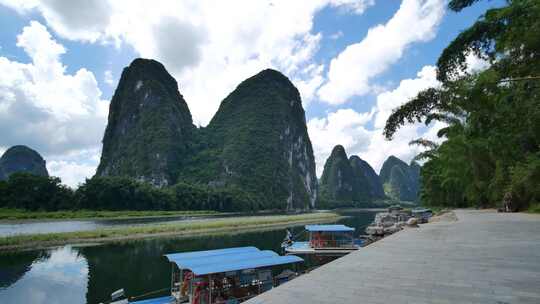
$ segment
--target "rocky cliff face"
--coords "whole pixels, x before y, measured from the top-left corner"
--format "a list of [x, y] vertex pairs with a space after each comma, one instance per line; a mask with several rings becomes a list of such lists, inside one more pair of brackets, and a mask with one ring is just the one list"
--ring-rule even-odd
[[410, 166], [401, 160], [394, 156], [390, 156], [383, 164], [380, 174], [380, 178], [384, 185], [385, 192], [389, 197], [405, 201], [416, 201], [419, 189], [419, 184], [420, 166], [413, 161]]
[[348, 202], [354, 202], [358, 197], [355, 176], [343, 146], [337, 144], [333, 149], [325, 164], [322, 176], [320, 181], [321, 187], [321, 197], [329, 201]]
[[357, 174], [361, 174], [366, 182], [365, 186], [364, 186], [367, 191], [368, 196], [374, 199], [381, 199], [385, 198], [385, 195], [383, 187], [379, 177], [369, 163], [354, 154], [349, 160], [354, 172], [357, 172]]
[[231, 184], [241, 188], [257, 196], [263, 196], [268, 208], [297, 209], [305, 209], [315, 206], [318, 185], [315, 173], [315, 165], [312, 147], [307, 131], [305, 116], [299, 93], [289, 79], [277, 71], [268, 69], [244, 81], [222, 102], [218, 111], [204, 131], [203, 138], [212, 146], [203, 153], [218, 156], [219, 162], [213, 162], [209, 171], [215, 173], [209, 182], [216, 184]]
[[375, 199], [380, 199], [385, 198], [383, 188], [378, 176], [367, 162], [355, 155], [348, 158], [344, 148], [340, 145], [335, 146], [325, 164], [323, 174], [320, 181], [321, 187], [321, 198], [331, 207], [332, 205], [339, 206], [350, 206], [361, 207], [365, 204], [371, 202]]
[[103, 147], [101, 159], [96, 176], [127, 176], [150, 183], [157, 186], [165, 186], [175, 183], [178, 173], [182, 166], [182, 160], [188, 153], [194, 130], [191, 114], [186, 103], [178, 90], [177, 82], [166, 70], [162, 64], [154, 60], [142, 59], [136, 59], [123, 71], [119, 84], [111, 101], [107, 126], [103, 140]]
[[194, 128], [188, 107], [178, 90], [178, 85], [161, 64], [153, 60], [137, 59], [124, 70], [119, 85], [111, 102], [109, 120], [103, 141], [103, 154], [97, 172], [97, 176], [126, 176], [149, 182], [157, 186], [167, 186], [178, 182], [191, 183], [226, 189], [240, 195], [253, 203], [254, 208], [306, 209], [315, 207], [318, 187], [315, 171], [315, 163], [299, 92], [287, 77], [274, 70], [265, 70], [241, 83], [222, 103], [216, 114], [206, 128]]
[[21, 145], [17, 145], [10, 148], [4, 153], [0, 159], [0, 180], [8, 179], [11, 174], [18, 172], [25, 172], [40, 176], [48, 176], [48, 172], [46, 168], [46, 163], [39, 153], [29, 147]]

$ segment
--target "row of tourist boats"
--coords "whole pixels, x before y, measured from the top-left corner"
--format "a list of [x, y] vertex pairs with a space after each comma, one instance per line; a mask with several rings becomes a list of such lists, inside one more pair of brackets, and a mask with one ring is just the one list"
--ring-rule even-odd
[[[282, 245], [284, 254], [280, 255], [272, 250], [263, 250], [250, 246], [201, 251], [171, 253], [164, 256], [171, 265], [171, 280], [168, 295], [141, 300], [137, 300], [125, 298], [123, 290], [116, 291], [111, 296], [110, 304], [177, 304], [181, 303], [198, 304], [234, 304], [242, 302], [282, 284], [298, 276], [297, 264], [304, 262], [304, 258], [309, 255], [339, 257], [359, 249], [362, 243], [353, 238], [354, 228], [343, 225], [306, 225], [304, 232], [308, 234], [308, 241], [295, 241], [289, 231]], [[285, 268], [280, 274], [274, 276], [273, 271], [276, 267]]]
[[[306, 225], [303, 233], [307, 234], [307, 241], [297, 241], [288, 230], [285, 239], [281, 245], [283, 252], [283, 256], [271, 250], [263, 250], [250, 246], [201, 251], [171, 253], [164, 256], [171, 265], [171, 279], [169, 288], [166, 296], [139, 300], [125, 298], [123, 290], [116, 291], [111, 296], [110, 304], [178, 304], [182, 303], [197, 304], [236, 304], [247, 300], [284, 283], [298, 276], [297, 264], [303, 263], [305, 258], [312, 256], [319, 259], [340, 257], [357, 250], [366, 244], [365, 239], [354, 239], [354, 228], [343, 225]], [[282, 269], [281, 273], [274, 276], [275, 267]]]

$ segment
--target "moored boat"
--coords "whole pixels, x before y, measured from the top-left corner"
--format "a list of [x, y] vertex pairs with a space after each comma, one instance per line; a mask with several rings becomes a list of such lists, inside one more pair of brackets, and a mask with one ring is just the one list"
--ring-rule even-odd
[[[232, 304], [242, 302], [268, 290], [286, 281], [297, 274], [289, 270], [284, 271], [278, 279], [273, 276], [272, 267], [303, 262], [302, 258], [293, 255], [281, 256], [271, 250], [260, 250], [255, 247], [237, 247], [233, 248], [167, 254], [165, 256], [171, 264], [171, 281], [170, 294], [166, 296], [134, 301], [133, 299], [117, 301], [112, 303], [149, 304], [176, 304], [180, 303], [199, 304]], [[113, 294], [113, 298], [118, 296]]]
[[357, 250], [362, 246], [364, 240], [354, 239], [354, 234], [355, 228], [350, 227], [343, 225], [306, 225], [305, 230], [308, 234], [308, 241], [293, 241], [289, 232], [282, 245], [286, 254], [309, 255], [332, 256], [341, 256]]

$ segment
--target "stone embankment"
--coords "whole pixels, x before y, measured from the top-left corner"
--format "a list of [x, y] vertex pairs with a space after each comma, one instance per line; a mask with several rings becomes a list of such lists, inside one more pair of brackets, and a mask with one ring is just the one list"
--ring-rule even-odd
[[368, 243], [371, 243], [401, 230], [405, 227], [418, 227], [418, 223], [426, 223], [432, 216], [431, 210], [425, 209], [405, 210], [399, 206], [389, 207], [387, 212], [381, 212], [376, 214], [374, 221], [371, 225], [367, 227], [365, 231], [367, 235], [364, 237]]
[[494, 304], [511, 303], [540, 303], [540, 215], [509, 213], [497, 213], [493, 211], [454, 210], [456, 221], [450, 216], [440, 217], [438, 222], [422, 225], [416, 229], [407, 229], [384, 238], [357, 251], [320, 267], [313, 271], [250, 300], [249, 304], [292, 303], [418, 303], [490, 303]]

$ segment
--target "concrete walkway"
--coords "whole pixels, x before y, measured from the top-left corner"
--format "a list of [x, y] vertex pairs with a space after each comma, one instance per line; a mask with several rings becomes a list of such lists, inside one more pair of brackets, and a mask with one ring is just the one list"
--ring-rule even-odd
[[489, 303], [497, 304], [514, 303], [540, 303], [540, 216], [524, 214], [501, 214], [485, 211], [457, 210], [458, 221], [431, 223], [399, 232], [369, 246], [323, 266], [314, 271], [250, 300], [249, 304], [286, 303]]

